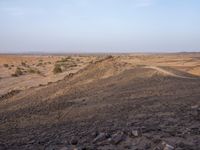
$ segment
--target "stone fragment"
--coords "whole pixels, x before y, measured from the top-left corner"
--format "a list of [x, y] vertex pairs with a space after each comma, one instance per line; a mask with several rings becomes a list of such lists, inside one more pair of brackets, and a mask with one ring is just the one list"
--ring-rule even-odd
[[94, 144], [96, 142], [102, 141], [107, 139], [108, 135], [105, 133], [101, 133], [93, 140]]
[[70, 142], [71, 145], [77, 145], [78, 143], [78, 139], [75, 137], [73, 137]]
[[121, 143], [119, 142], [123, 141], [124, 137], [124, 133], [123, 132], [119, 132], [115, 134], [111, 137], [111, 143], [116, 144], [114, 145]]

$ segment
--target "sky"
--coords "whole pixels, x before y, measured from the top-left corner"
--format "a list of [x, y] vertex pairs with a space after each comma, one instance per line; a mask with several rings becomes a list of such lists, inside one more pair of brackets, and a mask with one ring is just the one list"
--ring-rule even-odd
[[45, 52], [52, 53], [63, 52], [61, 53], [96, 52], [163, 52], [200, 51], [200, 0], [0, 0], [0, 53], [31, 52]]

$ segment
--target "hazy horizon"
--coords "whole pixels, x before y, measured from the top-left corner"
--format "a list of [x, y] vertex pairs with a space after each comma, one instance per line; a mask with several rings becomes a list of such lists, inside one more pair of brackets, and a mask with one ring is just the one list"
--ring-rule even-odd
[[33, 1], [27, 0], [0, 0], [0, 53], [73, 53], [135, 53], [146, 53], [153, 52], [157, 53], [170, 52], [200, 52], [200, 21], [199, 17], [200, 11], [200, 1], [196, 0], [176, 0], [178, 1], [170, 0], [97, 0], [45, 0], [41, 1], [37, 0]]

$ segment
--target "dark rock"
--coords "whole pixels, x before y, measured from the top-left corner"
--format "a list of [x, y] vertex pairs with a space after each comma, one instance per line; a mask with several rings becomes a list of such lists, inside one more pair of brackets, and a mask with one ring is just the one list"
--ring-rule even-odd
[[80, 149], [83, 150], [96, 150], [98, 148], [94, 145], [88, 145], [86, 146], [81, 146]]
[[183, 142], [179, 142], [181, 143], [178, 143], [177, 142], [176, 147], [181, 148], [185, 150], [191, 150], [196, 149], [192, 146], [194, 145], [187, 144]]
[[200, 119], [200, 108], [197, 106], [193, 106], [191, 109], [191, 114], [194, 119], [199, 121]]
[[180, 147], [176, 148], [176, 150], [185, 150], [182, 148], [178, 148]]
[[92, 136], [93, 137], [97, 137], [99, 133], [97, 132], [99, 131], [96, 131], [91, 134]]
[[70, 142], [71, 145], [77, 145], [78, 143], [78, 139], [75, 137], [73, 137]]
[[132, 145], [125, 145], [124, 148], [127, 149], [131, 149], [132, 147]]
[[146, 143], [144, 147], [144, 149], [150, 149], [151, 147], [151, 143]]
[[122, 140], [123, 142], [124, 137], [124, 133], [123, 132], [119, 132], [115, 134], [111, 137], [111, 140], [110, 140], [112, 144], [119, 144]]
[[0, 143], [0, 150], [6, 150], [6, 148], [7, 150], [6, 145]]
[[56, 145], [50, 145], [47, 147], [45, 147], [45, 150], [57, 150], [58, 149]]
[[155, 136], [154, 138], [153, 136], [152, 142], [156, 144], [160, 143], [161, 142], [162, 142], [161, 138], [159, 136]]

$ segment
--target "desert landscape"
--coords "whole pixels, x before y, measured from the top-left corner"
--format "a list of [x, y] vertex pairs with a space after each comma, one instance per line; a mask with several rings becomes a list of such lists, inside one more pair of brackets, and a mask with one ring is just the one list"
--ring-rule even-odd
[[124, 149], [139, 150], [200, 150], [200, 53], [144, 54], [140, 54], [104, 54], [100, 55], [96, 54], [56, 55], [0, 55], [0, 149], [31, 150], [37, 149], [42, 150], [120, 150]]

